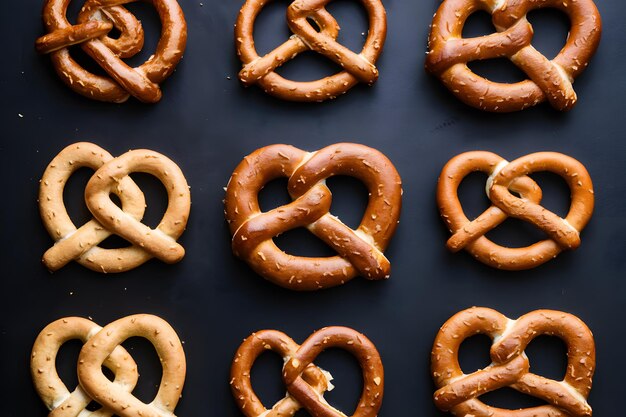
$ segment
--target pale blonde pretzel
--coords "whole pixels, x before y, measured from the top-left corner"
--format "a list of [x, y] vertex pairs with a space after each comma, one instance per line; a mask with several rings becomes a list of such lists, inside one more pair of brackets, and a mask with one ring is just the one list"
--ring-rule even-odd
[[[36, 390], [50, 412], [49, 417], [109, 417], [113, 416], [113, 411], [105, 407], [92, 412], [86, 411], [87, 405], [94, 399], [87, 395], [80, 384], [71, 394], [57, 373], [55, 360], [62, 345], [71, 340], [78, 339], [85, 345], [94, 334], [98, 333], [102, 328], [91, 321], [80, 317], [67, 317], [56, 321], [48, 325], [41, 331], [34, 344], [31, 356], [31, 374]], [[112, 371], [115, 377], [112, 383], [127, 392], [132, 392], [138, 379], [137, 365], [127, 351], [121, 346], [117, 346], [106, 359], [103, 364], [107, 368]]]
[[[55, 245], [44, 254], [43, 262], [53, 272], [73, 260], [90, 269], [100, 272], [123, 272], [134, 268], [154, 257], [170, 263], [180, 260], [184, 255], [184, 249], [176, 241], [185, 228], [190, 208], [189, 188], [180, 169], [168, 158], [155, 152], [144, 150], [131, 151], [116, 159], [96, 145], [84, 142], [68, 146], [49, 164], [41, 180], [39, 196], [40, 213], [47, 231], [55, 240]], [[151, 173], [163, 182], [167, 189], [169, 200], [167, 211], [157, 229], [152, 230], [140, 224], [145, 208], [145, 200], [143, 194], [127, 174], [139, 171]], [[63, 189], [70, 176], [82, 166], [96, 170], [87, 187], [86, 196], [88, 207], [95, 218], [79, 228], [72, 223], [63, 202]], [[96, 246], [113, 233], [117, 234], [134, 244], [128, 248], [104, 249]], [[110, 200], [109, 193], [117, 194], [122, 204], [120, 209]], [[93, 199], [93, 206], [88, 206]]]
[[[186, 46], [187, 30], [184, 15], [176, 0], [149, 0], [159, 15], [162, 25], [161, 36], [154, 54], [143, 64], [135, 68], [130, 67], [121, 59], [132, 57], [142, 49], [144, 42], [144, 35], [141, 22], [128, 11], [123, 5], [137, 0], [87, 0], [79, 13], [77, 25], [71, 25], [66, 16], [70, 0], [46, 0], [43, 11], [43, 18], [48, 34], [37, 39], [36, 46], [39, 53], [50, 53], [56, 73], [71, 89], [82, 95], [96, 100], [112, 102], [125, 102], [131, 94], [141, 101], [151, 103], [159, 101], [162, 95], [159, 84], [171, 74], [181, 59]], [[71, 57], [68, 46], [79, 44], [109, 76], [102, 76], [91, 73], [84, 69]], [[108, 36], [109, 31], [115, 27], [121, 34], [117, 40]]]
[[[371, 341], [364, 335], [350, 328], [334, 326], [321, 329], [314, 333], [300, 346], [284, 333], [274, 330], [265, 330], [254, 333], [245, 340], [236, 352], [231, 369], [231, 391], [242, 413], [249, 417], [271, 417], [292, 416], [301, 408], [306, 409], [310, 415], [318, 417], [346, 417], [344, 413], [334, 408], [324, 400], [323, 394], [334, 387], [329, 383], [332, 378], [329, 373], [318, 368], [312, 362], [323, 350], [330, 348], [338, 348], [346, 350], [354, 355], [359, 362], [363, 373], [363, 391], [353, 417], [375, 417], [382, 403], [384, 388], [384, 372], [379, 353]], [[268, 411], [253, 390], [250, 379], [251, 369], [258, 356], [266, 350], [271, 350], [281, 354], [285, 363], [283, 369], [283, 380], [288, 391], [287, 396], [280, 400]]]
[[[255, 18], [266, 4], [266, 0], [246, 0], [239, 14], [235, 27], [235, 39], [238, 54], [244, 66], [238, 75], [244, 85], [259, 84], [267, 93], [285, 100], [302, 101], [324, 101], [345, 93], [360, 81], [372, 85], [378, 78], [378, 71], [374, 64], [382, 52], [386, 36], [386, 12], [380, 0], [360, 0], [369, 15], [369, 31], [362, 50], [358, 55], [336, 41], [339, 31], [339, 25], [325, 7], [331, 0], [294, 0], [287, 10], [287, 22], [293, 34], [288, 40], [266, 55], [261, 57], [256, 52], [253, 35]], [[342, 71], [322, 79], [308, 82], [298, 82], [286, 79], [277, 74], [275, 70], [299, 54], [312, 49], [342, 67]], [[307, 17], [314, 21], [319, 31], [307, 21]]]
[[[493, 309], [473, 307], [456, 314], [442, 326], [435, 340], [431, 355], [431, 369], [437, 390], [434, 395], [434, 401], [439, 409], [450, 412], [458, 417], [583, 417], [592, 415], [592, 410], [586, 400], [591, 389], [595, 365], [595, 345], [591, 331], [581, 320], [571, 314], [550, 310], [536, 310], [515, 320], [510, 320]], [[524, 352], [527, 345], [536, 337], [543, 335], [557, 336], [567, 344], [567, 370], [562, 381], [555, 381], [531, 373], [529, 361]], [[477, 334], [483, 334], [491, 337], [492, 345], [490, 352], [492, 363], [485, 368], [468, 375], [463, 372], [458, 361], [459, 348], [464, 340]], [[492, 407], [485, 404], [477, 397], [503, 387], [510, 387], [525, 394], [544, 400], [548, 405], [515, 410]]]
[[[572, 86], [574, 79], [586, 68], [599, 44], [601, 33], [601, 18], [593, 0], [444, 0], [433, 19], [429, 40], [429, 49], [426, 61], [426, 69], [439, 77], [446, 86], [463, 102], [479, 109], [496, 112], [508, 112], [521, 110], [547, 100], [557, 110], [569, 110], [575, 105], [577, 98]], [[545, 57], [532, 46], [533, 29], [526, 17], [527, 13], [537, 8], [555, 8], [567, 14], [572, 24], [566, 44], [552, 61]], [[472, 72], [466, 64], [471, 61], [497, 58], [506, 57], [528, 75], [529, 79], [516, 83], [509, 84], [490, 81]], [[497, 33], [475, 38], [462, 38], [462, 31], [467, 18], [473, 13], [482, 9], [491, 14]]]
[[[392, 163], [379, 151], [362, 145], [347, 143], [332, 145], [311, 154], [288, 145], [272, 145], [257, 150], [246, 157], [233, 172], [226, 191], [225, 214], [231, 231], [233, 251], [263, 277], [283, 287], [298, 290], [314, 290], [343, 284], [358, 275], [374, 280], [389, 278], [391, 264], [383, 254], [397, 226], [401, 207], [401, 180]], [[361, 180], [369, 190], [369, 202], [359, 227], [354, 231], [329, 212], [332, 196], [324, 180], [335, 175], [347, 175]], [[292, 256], [280, 250], [273, 241], [273, 237], [297, 227], [305, 227], [337, 252], [338, 256], [319, 258]], [[278, 177], [289, 177], [288, 189], [294, 202], [267, 212], [261, 212], [258, 202], [258, 194], [265, 184]]]
[[[153, 315], [139, 314], [122, 318], [106, 326], [91, 338], [82, 348], [78, 360], [78, 378], [81, 385], [88, 395], [120, 417], [174, 417], [174, 410], [181, 396], [186, 373], [186, 361], [182, 345], [174, 329], [165, 320]], [[108, 379], [102, 371], [102, 366], [107, 357], [123, 342], [130, 337], [146, 338], [154, 347], [162, 365], [162, 376], [158, 391], [154, 399], [147, 405], [128, 392]]]
[[[437, 201], [441, 215], [453, 235], [447, 242], [448, 248], [454, 252], [465, 249], [481, 262], [496, 268], [511, 270], [529, 269], [540, 265], [557, 256], [561, 251], [575, 249], [580, 245], [580, 233], [591, 218], [594, 206], [593, 186], [589, 174], [582, 164], [569, 156], [552, 152], [541, 152], [528, 155], [509, 163], [499, 156], [489, 152], [475, 151], [461, 154], [448, 161], [440, 174], [437, 191]], [[510, 216], [527, 221], [545, 232], [549, 238], [526, 247], [512, 248], [497, 245], [484, 235]], [[541, 171], [550, 171], [562, 177], [570, 188], [572, 194], [569, 212], [564, 219], [539, 205], [542, 196], [541, 189], [526, 175]], [[457, 195], [457, 190], [462, 180], [473, 171], [481, 171], [488, 175], [487, 194], [493, 205], [474, 220], [469, 220], [464, 213]], [[520, 197], [515, 196], [512, 192], [518, 192]]]

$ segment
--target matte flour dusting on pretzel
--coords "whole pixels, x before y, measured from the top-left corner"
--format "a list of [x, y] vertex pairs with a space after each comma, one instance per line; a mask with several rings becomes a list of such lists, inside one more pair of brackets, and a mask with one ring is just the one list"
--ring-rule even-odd
[[[592, 385], [592, 380], [595, 369], [595, 344], [591, 331], [579, 318], [567, 313], [550, 310], [536, 310], [512, 321], [493, 309], [474, 307], [455, 314], [442, 326], [435, 340], [431, 355], [431, 369], [437, 390], [434, 395], [434, 401], [439, 410], [448, 411], [458, 417], [558, 417], [587, 417], [592, 415], [592, 410], [587, 401]], [[567, 347], [567, 370], [563, 380], [556, 381], [531, 373], [531, 365], [524, 351], [533, 339], [542, 335], [554, 336], [563, 340]], [[490, 352], [492, 363], [485, 368], [466, 375], [459, 365], [458, 355], [460, 347], [464, 340], [477, 334], [487, 335], [492, 341]], [[544, 401], [546, 405], [515, 410], [492, 407], [481, 401], [479, 396], [504, 387], [509, 387]]]
[[[444, 0], [433, 19], [429, 40], [426, 69], [440, 78], [445, 85], [463, 102], [479, 109], [496, 112], [508, 112], [521, 110], [547, 100], [557, 110], [570, 110], [575, 104], [577, 99], [572, 83], [589, 63], [599, 43], [601, 35], [601, 18], [593, 0]], [[571, 25], [567, 42], [557, 56], [550, 61], [532, 46], [533, 28], [525, 16], [532, 10], [545, 7], [558, 9], [569, 17]], [[466, 64], [471, 61], [497, 58], [506, 57], [527, 74], [529, 79], [516, 83], [508, 84], [491, 81], [472, 72]], [[462, 31], [467, 18], [473, 13], [480, 10], [490, 13], [497, 33], [475, 38], [462, 38]]]
[[[362, 145], [347, 143], [332, 145], [311, 154], [288, 145], [272, 145], [257, 150], [245, 158], [234, 171], [226, 189], [225, 215], [231, 231], [233, 252], [248, 263], [257, 273], [280, 286], [297, 290], [314, 290], [343, 284], [358, 275], [374, 280], [388, 278], [391, 265], [383, 253], [396, 229], [401, 209], [401, 179], [390, 160], [376, 150]], [[332, 196], [324, 180], [335, 175], [352, 176], [362, 181], [369, 190], [369, 202], [359, 227], [354, 231], [329, 212]], [[297, 227], [305, 227], [339, 254], [337, 256], [322, 258], [294, 256], [281, 251], [272, 240], [275, 236]], [[278, 177], [289, 177], [288, 188], [293, 202], [266, 212], [261, 212], [258, 201], [258, 194], [265, 184]]]
[[[134, 268], [154, 257], [168, 263], [178, 262], [185, 254], [184, 248], [176, 242], [185, 230], [190, 210], [190, 195], [189, 188], [180, 168], [172, 161], [163, 155], [149, 150], [138, 150], [130, 151], [115, 159], [110, 154], [96, 145], [83, 142], [68, 146], [49, 164], [41, 180], [39, 194], [40, 215], [47, 230], [55, 241], [55, 245], [44, 254], [43, 261], [50, 271], [56, 271], [73, 260], [88, 268], [98, 272], [123, 272]], [[152, 229], [141, 223], [146, 204], [143, 193], [128, 175], [134, 172], [142, 172], [154, 175], [166, 188], [169, 200], [167, 210], [157, 228]], [[72, 174], [81, 167], [92, 168], [95, 172], [86, 186], [85, 195], [87, 207], [95, 218], [77, 228], [70, 219], [63, 201], [63, 192], [65, 185]], [[119, 235], [131, 243], [130, 247], [114, 249], [104, 249], [97, 246], [112, 234]], [[121, 202], [121, 207], [116, 206], [111, 199], [110, 194], [118, 196]]]
[[[264, 330], [254, 333], [245, 340], [238, 349], [232, 363], [230, 384], [232, 393], [242, 413], [248, 417], [275, 416], [293, 416], [299, 409], [304, 409], [312, 416], [345, 416], [347, 415], [331, 406], [323, 397], [324, 393], [333, 389], [331, 374], [312, 363], [322, 351], [329, 348], [338, 348], [346, 350], [355, 356], [359, 363], [363, 372], [363, 391], [353, 417], [375, 417], [382, 403], [384, 388], [384, 372], [379, 353], [371, 341], [364, 335], [350, 328], [334, 326], [321, 329], [314, 333], [301, 345], [296, 344], [288, 335], [275, 330]], [[254, 391], [251, 382], [251, 370], [258, 356], [268, 350], [274, 351], [283, 357], [284, 363], [282, 376], [288, 393], [284, 398], [275, 403], [271, 409], [267, 410]]]
[[[576, 249], [580, 244], [580, 233], [590, 220], [594, 207], [594, 193], [590, 176], [582, 164], [569, 156], [552, 152], [541, 152], [527, 155], [509, 163], [499, 156], [489, 152], [475, 151], [461, 154], [451, 159], [444, 167], [439, 178], [437, 190], [437, 202], [441, 215], [452, 234], [446, 245], [453, 252], [465, 249], [481, 262], [496, 268], [511, 270], [529, 269], [540, 265], [557, 256], [561, 251]], [[485, 235], [510, 216], [529, 222], [546, 233], [548, 238], [527, 247], [517, 248], [504, 247], [489, 240]], [[528, 175], [541, 171], [553, 172], [565, 180], [571, 191], [570, 209], [565, 218], [560, 217], [541, 206], [542, 190]], [[467, 219], [457, 195], [458, 187], [465, 177], [476, 170], [489, 175], [487, 193], [492, 205], [474, 220]]]
[[[239, 14], [235, 27], [235, 39], [237, 52], [244, 66], [238, 75], [244, 85], [259, 84], [267, 93], [285, 100], [302, 101], [324, 101], [345, 93], [359, 82], [372, 84], [378, 79], [378, 70], [374, 64], [382, 52], [386, 37], [386, 12], [380, 0], [360, 0], [368, 13], [369, 21], [369, 30], [362, 51], [357, 54], [336, 41], [340, 28], [333, 16], [324, 8], [331, 0], [294, 0], [287, 9], [287, 22], [293, 34], [289, 39], [269, 53], [259, 57], [255, 47], [253, 32], [256, 18], [267, 2], [266, 0], [246, 0]], [[301, 53], [310, 50], [315, 51], [340, 66], [343, 71], [323, 79], [307, 82], [300, 82], [284, 79], [275, 70]], [[308, 19], [315, 22], [316, 27], [311, 24]]]
[[[143, 102], [153, 103], [160, 100], [162, 95], [159, 84], [172, 74], [183, 55], [186, 46], [187, 34], [186, 22], [182, 11], [176, 0], [149, 0], [158, 13], [162, 26], [162, 32], [154, 54], [143, 64], [135, 68], [128, 66], [122, 59], [132, 57], [142, 50], [144, 43], [144, 32], [141, 23], [123, 4], [133, 2], [137, 0], [87, 0], [79, 13], [77, 24], [73, 25], [68, 21], [66, 15], [70, 0], [46, 0], [43, 10], [43, 18], [48, 34], [36, 40], [36, 49], [41, 53], [50, 54], [55, 69], [60, 78], [75, 92], [92, 99], [109, 102], [125, 102], [131, 95]], [[106, 72], [105, 76], [94, 74], [84, 69], [71, 56], [69, 49], [71, 45], [78, 45]], [[110, 37], [109, 32], [115, 28], [120, 32], [119, 37]]]

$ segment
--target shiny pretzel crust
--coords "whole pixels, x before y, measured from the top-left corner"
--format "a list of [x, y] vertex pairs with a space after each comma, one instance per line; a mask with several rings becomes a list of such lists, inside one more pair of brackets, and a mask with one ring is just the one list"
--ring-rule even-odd
[[[595, 363], [595, 345], [591, 331], [581, 320], [571, 314], [550, 310], [536, 310], [521, 317], [517, 320], [510, 320], [493, 309], [474, 307], [455, 314], [441, 328], [435, 340], [431, 355], [431, 369], [437, 390], [434, 395], [434, 401], [439, 409], [450, 412], [458, 417], [587, 417], [592, 415], [592, 410], [586, 400], [591, 389]], [[541, 335], [555, 336], [566, 342], [568, 363], [566, 375], [562, 381], [554, 381], [531, 373], [529, 362], [524, 350], [533, 339]], [[476, 334], [484, 334], [492, 339], [491, 355], [492, 363], [487, 367], [468, 375], [461, 370], [458, 359], [459, 348], [464, 340]], [[486, 405], [478, 397], [486, 393], [507, 386], [524, 393], [544, 400], [548, 405], [516, 410], [497, 408]]]

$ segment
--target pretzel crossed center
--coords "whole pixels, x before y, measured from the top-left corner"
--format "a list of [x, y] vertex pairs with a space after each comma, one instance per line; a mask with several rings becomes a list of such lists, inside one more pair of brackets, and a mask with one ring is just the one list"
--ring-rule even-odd
[[[445, 411], [451, 411], [460, 416], [477, 415], [517, 416], [521, 417], [541, 415], [570, 416], [591, 416], [591, 408], [586, 400], [590, 391], [595, 364], [595, 346], [591, 332], [584, 323], [571, 314], [549, 310], [538, 310], [527, 314], [516, 320], [510, 320], [493, 309], [473, 307], [458, 313], [448, 320], [441, 329], [435, 341], [432, 352], [432, 370], [438, 390], [433, 394], [437, 407]], [[568, 361], [567, 372], [563, 381], [556, 381], [531, 373], [528, 359], [524, 352], [527, 345], [536, 337], [542, 335], [557, 336], [566, 343], [568, 350]], [[492, 365], [468, 375], [463, 373], [458, 362], [458, 353], [463, 341], [476, 334], [485, 334], [492, 339], [491, 355]], [[488, 406], [478, 399], [481, 395], [504, 387], [509, 387], [546, 401], [548, 405], [513, 411]]]

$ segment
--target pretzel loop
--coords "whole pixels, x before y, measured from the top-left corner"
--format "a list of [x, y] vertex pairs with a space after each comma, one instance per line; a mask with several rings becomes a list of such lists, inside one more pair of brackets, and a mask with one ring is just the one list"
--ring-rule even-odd
[[[232, 244], [234, 253], [248, 262], [253, 269], [266, 278], [284, 287], [302, 290], [312, 290], [341, 284], [359, 274], [369, 279], [388, 278], [390, 265], [383, 252], [395, 230], [400, 211], [401, 187], [400, 178], [390, 161], [376, 150], [355, 144], [335, 144], [311, 154], [286, 145], [273, 145], [258, 150], [246, 157], [233, 173], [226, 191], [225, 212], [233, 237]], [[370, 193], [369, 203], [360, 225], [354, 231], [329, 213], [332, 196], [324, 181], [334, 175], [350, 175], [364, 182]], [[336, 251], [338, 256], [323, 258], [298, 257], [286, 254], [274, 244], [272, 237], [297, 227], [305, 227]], [[258, 193], [267, 182], [282, 175], [289, 178], [288, 186], [293, 202], [262, 214], [258, 204]]]
[[[301, 408], [305, 408], [311, 415], [322, 417], [345, 417], [345, 414], [331, 406], [323, 399], [324, 392], [334, 388], [330, 383], [332, 376], [311, 363], [325, 349], [335, 347], [347, 350], [357, 358], [362, 369], [364, 384], [361, 396], [353, 417], [375, 417], [382, 403], [384, 384], [384, 374], [381, 360], [376, 348], [367, 337], [351, 329], [343, 327], [328, 327], [315, 332], [300, 347], [285, 334], [272, 330], [265, 330], [253, 334], [244, 341], [237, 351], [231, 369], [231, 390], [240, 409], [248, 417], [258, 417], [262, 415], [292, 415]], [[250, 372], [256, 359], [263, 351], [269, 349], [281, 354], [285, 362], [283, 369], [283, 378], [288, 392], [287, 396], [279, 401], [268, 412], [254, 392], [250, 380]]]
[[[464, 248], [485, 264], [498, 268], [512, 270], [528, 269], [545, 263], [563, 250], [577, 248], [580, 244], [580, 233], [590, 219], [594, 206], [593, 186], [588, 173], [581, 163], [568, 156], [551, 152], [541, 152], [528, 155], [509, 163], [497, 155], [487, 152], [467, 152], [450, 160], [443, 169], [439, 179], [437, 197], [439, 209], [452, 235], [446, 246], [454, 252]], [[515, 217], [533, 224], [548, 235], [547, 239], [524, 248], [510, 248], [497, 245], [484, 235], [509, 217]], [[572, 192], [570, 209], [566, 217], [562, 218], [540, 206], [542, 194], [540, 188], [528, 175], [539, 171], [549, 171], [561, 176], [566, 182]], [[457, 190], [462, 180], [473, 171], [481, 171], [490, 175], [487, 184], [487, 195], [493, 205], [471, 222], [466, 216], [458, 199]], [[519, 198], [513, 192], [520, 193]]]
[[[501, 2], [493, 0], [445, 0], [434, 17], [429, 38], [429, 50], [426, 62], [426, 69], [439, 77], [456, 96], [467, 104], [488, 111], [507, 112], [520, 110], [547, 100], [557, 110], [569, 110], [575, 105], [577, 98], [571, 83], [588, 64], [600, 41], [601, 28], [600, 14], [592, 0], [505, 0]], [[568, 15], [571, 23], [570, 31], [566, 44], [556, 57], [551, 61], [531, 46], [533, 30], [526, 16], [529, 11], [545, 7], [559, 9]], [[506, 57], [528, 75], [529, 79], [516, 83], [508, 84], [493, 82], [475, 74], [467, 66], [467, 62], [491, 58]], [[477, 10], [484, 10], [491, 14], [493, 23], [499, 33], [471, 39], [462, 38], [462, 30], [467, 18]]]
[[[90, 269], [100, 272], [123, 272], [134, 268], [155, 257], [169, 263], [178, 262], [184, 255], [184, 249], [176, 241], [185, 230], [190, 208], [189, 188], [181, 171], [171, 160], [155, 152], [144, 150], [130, 151], [116, 159], [99, 147], [90, 143], [77, 143], [67, 147], [50, 163], [41, 180], [39, 199], [41, 217], [48, 232], [55, 240], [55, 245], [44, 254], [43, 263], [52, 271], [56, 271], [73, 260]], [[138, 171], [147, 172], [157, 177], [166, 186], [169, 200], [166, 212], [158, 227], [154, 230], [140, 223], [146, 207], [144, 195], [128, 175]], [[70, 176], [80, 167], [88, 167], [96, 171], [86, 186], [85, 195], [87, 206], [94, 218], [79, 228], [73, 224], [63, 203], [63, 189]], [[129, 247], [114, 249], [104, 249], [97, 246], [114, 232], [133, 244]], [[109, 194], [116, 194], [120, 199], [122, 207], [116, 207]]]
[[[159, 15], [162, 25], [162, 33], [154, 55], [139, 67], [131, 68], [120, 58], [130, 58], [143, 48], [144, 36], [142, 25], [123, 5], [137, 0], [87, 0], [79, 14], [77, 25], [71, 25], [66, 16], [69, 0], [46, 0], [43, 12], [44, 21], [49, 34], [37, 39], [36, 49], [41, 53], [50, 53], [55, 69], [64, 82], [72, 89], [80, 94], [100, 101], [123, 102], [131, 95], [144, 102], [158, 102], [161, 97], [160, 83], [171, 74], [182, 57], [186, 44], [186, 25], [182, 11], [176, 0], [150, 0]], [[71, 58], [68, 47], [79, 43], [83, 49], [109, 76], [101, 76], [88, 72]], [[122, 33], [118, 39], [112, 39], [106, 35], [114, 27]]]
[[[89, 320], [77, 317], [68, 317], [54, 322], [45, 327], [38, 336], [33, 347], [31, 357], [31, 372], [36, 391], [50, 411], [49, 417], [74, 417], [82, 415], [89, 403], [93, 400], [83, 389], [80, 385], [71, 393], [61, 380], [55, 367], [55, 359], [62, 345], [70, 340], [77, 339], [85, 344], [97, 333], [103, 329]], [[117, 346], [102, 364], [114, 374], [113, 385], [126, 392], [131, 392], [136, 385], [138, 378], [137, 365], [127, 351], [121, 346]], [[113, 415], [113, 411], [105, 407], [89, 415], [101, 417], [109, 417]]]
[[[591, 408], [586, 400], [590, 392], [595, 364], [595, 346], [591, 332], [584, 323], [571, 314], [549, 310], [538, 310], [527, 314], [516, 320], [510, 320], [494, 310], [474, 307], [457, 313], [444, 324], [436, 337], [432, 352], [432, 373], [438, 389], [434, 395], [435, 403], [440, 410], [449, 411], [458, 416], [474, 416], [524, 417], [542, 415], [565, 417], [592, 416]], [[562, 381], [554, 381], [531, 373], [524, 349], [536, 336], [547, 335], [559, 337], [566, 343], [568, 361], [567, 372]], [[458, 362], [458, 351], [464, 340], [478, 333], [488, 335], [492, 340], [491, 355], [492, 365], [468, 375], [464, 374]], [[545, 401], [547, 405], [517, 410], [502, 409], [488, 406], [477, 398], [483, 394], [507, 386]]]
[[[386, 17], [384, 8], [380, 0], [361, 0], [369, 16], [370, 29], [362, 51], [358, 54], [341, 45], [336, 41], [339, 31], [339, 26], [334, 18], [324, 8], [332, 0], [296, 0], [287, 8], [287, 22], [293, 34], [290, 39], [263, 57], [258, 55], [254, 46], [253, 29], [256, 17], [265, 4], [263, 0], [247, 0], [241, 9], [235, 28], [235, 37], [238, 54], [244, 65], [238, 76], [245, 86], [257, 83], [268, 93], [287, 100], [302, 101], [322, 101], [346, 92], [360, 81], [371, 84], [378, 79], [378, 71], [374, 64], [382, 51], [386, 35]], [[306, 50], [314, 50], [342, 67], [342, 71], [334, 75], [310, 82], [297, 82], [285, 79], [273, 71]], [[318, 28], [313, 27], [306, 19], [312, 18]]]

